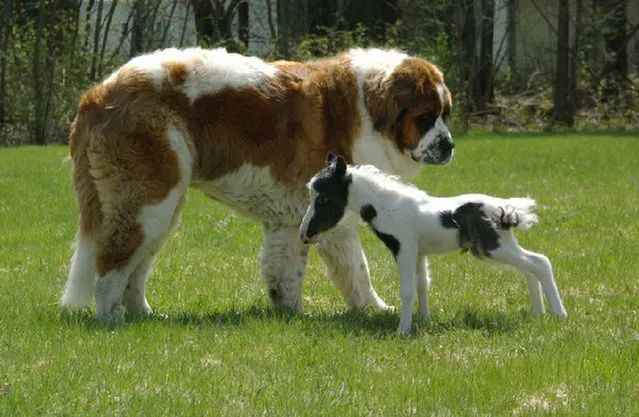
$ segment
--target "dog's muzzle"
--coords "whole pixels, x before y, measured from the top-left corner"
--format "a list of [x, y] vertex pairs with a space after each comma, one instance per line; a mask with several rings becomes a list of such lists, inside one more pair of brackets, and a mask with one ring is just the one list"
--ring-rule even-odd
[[440, 136], [422, 152], [416, 155], [411, 153], [412, 158], [417, 162], [433, 165], [441, 165], [446, 164], [451, 161], [454, 155], [454, 151], [455, 145], [451, 137], [447, 135], [445, 136]]

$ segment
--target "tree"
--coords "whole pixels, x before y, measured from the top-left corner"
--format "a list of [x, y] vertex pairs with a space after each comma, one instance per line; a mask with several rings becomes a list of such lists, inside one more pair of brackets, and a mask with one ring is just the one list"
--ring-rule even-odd
[[557, 31], [557, 49], [555, 74], [554, 97], [554, 121], [563, 123], [569, 126], [573, 126], [573, 114], [574, 112], [572, 107], [569, 88], [570, 84], [569, 54], [570, 54], [569, 43], [569, 0], [559, 0], [558, 20]]
[[77, 3], [73, 0], [45, 0], [37, 3], [31, 13], [35, 12], [35, 28], [31, 71], [32, 69], [33, 100], [34, 110], [31, 131], [31, 143], [41, 145], [46, 143], [47, 135], [47, 130], [53, 107], [52, 103], [56, 87], [55, 79], [57, 63], [65, 46], [65, 39], [68, 34], [73, 32], [74, 18], [77, 14]]
[[582, 0], [576, 0], [574, 27], [574, 37], [572, 49], [570, 57], [569, 90], [570, 104], [573, 115], [575, 114], [578, 108], [579, 104], [577, 100], [578, 78], [579, 61], [582, 26], [583, 2]]
[[472, 109], [470, 101], [473, 94], [472, 76], [476, 73], [475, 44], [475, 23], [472, 0], [457, 0], [457, 16], [456, 35], [458, 42], [458, 86], [457, 97], [456, 101], [460, 104], [462, 130], [467, 130], [469, 121], [467, 117]]
[[11, 33], [12, 0], [4, 0], [2, 19], [2, 24], [0, 27], [0, 46], [1, 44], [0, 57], [0, 129], [3, 128], [5, 121], [5, 96], [6, 74], [9, 38]]
[[627, 0], [602, 0], [600, 5], [605, 15], [605, 28], [603, 35], [606, 51], [606, 64], [603, 71], [605, 83], [603, 91], [604, 99], [608, 99], [617, 95], [624, 90], [627, 83], [628, 67], [628, 58], [626, 46], [630, 38], [627, 34]]
[[43, 52], [42, 48], [44, 33], [45, 12], [47, 8], [44, 2], [41, 2], [38, 7], [38, 11], [36, 17], [34, 45], [34, 50], [32, 58], [33, 83], [34, 95], [34, 119], [31, 133], [32, 143], [40, 145], [45, 144], [46, 117], [44, 103], [45, 95], [44, 90], [42, 72], [42, 56]]
[[240, 47], [233, 39], [231, 27], [232, 22], [238, 11], [241, 3], [245, 3], [245, 0], [189, 0], [193, 9], [197, 34], [199, 43], [205, 46], [225, 45], [229, 50], [236, 50]]
[[277, 2], [278, 50], [281, 56], [287, 59], [291, 57], [293, 44], [300, 38], [308, 34], [309, 29], [308, 16], [309, 18], [308, 0], [278, 0]]
[[495, 5], [494, 0], [481, 0], [481, 31], [479, 61], [476, 67], [476, 73], [471, 75], [473, 82], [473, 101], [475, 109], [480, 112], [486, 111], [488, 104], [494, 101], [494, 94], [493, 51], [493, 26], [495, 10]]
[[146, 51], [146, 36], [148, 29], [149, 12], [150, 0], [134, 0], [132, 10], [131, 46], [130, 51], [130, 57], [134, 57]]

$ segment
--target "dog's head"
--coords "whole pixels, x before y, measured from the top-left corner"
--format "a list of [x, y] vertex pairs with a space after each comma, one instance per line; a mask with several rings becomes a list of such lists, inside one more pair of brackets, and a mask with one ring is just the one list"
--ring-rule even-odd
[[443, 73], [434, 65], [423, 59], [385, 52], [388, 56], [397, 58], [393, 64], [384, 64], [381, 57], [368, 67], [368, 71], [363, 76], [363, 85], [365, 102], [376, 130], [384, 137], [391, 141], [397, 151], [410, 163], [421, 163], [439, 165], [448, 163], [452, 159], [454, 152], [454, 143], [450, 132], [446, 124], [446, 120], [451, 111], [452, 105], [451, 95], [444, 81]]

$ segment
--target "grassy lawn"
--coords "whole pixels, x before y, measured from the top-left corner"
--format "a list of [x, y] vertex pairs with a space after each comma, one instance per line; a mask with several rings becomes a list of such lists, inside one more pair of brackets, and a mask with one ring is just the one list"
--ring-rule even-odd
[[[147, 415], [292, 416], [369, 415], [373, 416], [572, 415], [639, 415], [639, 138], [627, 135], [496, 136], [474, 135], [457, 140], [457, 156], [450, 166], [424, 168], [416, 184], [437, 196], [477, 191], [504, 196], [533, 195], [540, 203], [541, 223], [518, 237], [525, 247], [546, 254], [553, 262], [557, 283], [570, 317], [564, 325], [550, 318], [530, 319], [526, 283], [516, 272], [493, 269], [469, 257], [453, 254], [431, 259], [433, 320], [418, 324], [415, 333], [405, 338], [394, 333], [400, 317], [392, 313], [347, 310], [340, 296], [325, 279], [319, 257], [313, 250], [304, 290], [306, 316], [278, 314], [270, 309], [259, 278], [260, 226], [238, 217], [193, 191], [180, 228], [161, 254], [148, 284], [150, 306], [169, 318], [139, 319], [112, 331], [93, 320], [93, 312], [62, 314], [56, 304], [65, 280], [77, 214], [64, 147], [0, 149], [0, 415]], [[365, 228], [361, 228], [376, 290], [388, 303], [399, 305], [398, 280], [391, 254]]]

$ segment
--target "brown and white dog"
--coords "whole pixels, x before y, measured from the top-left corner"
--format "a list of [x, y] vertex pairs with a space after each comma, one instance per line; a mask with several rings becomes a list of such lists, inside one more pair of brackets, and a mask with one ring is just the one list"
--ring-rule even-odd
[[[306, 63], [282, 61], [270, 63], [218, 49], [168, 49], [135, 58], [83, 95], [69, 138], [80, 217], [75, 249], [61, 303], [68, 308], [84, 308], [95, 295], [97, 317], [109, 321], [121, 321], [123, 304], [131, 313], [152, 313], [145, 296], [145, 283], [155, 256], [179, 221], [189, 185], [240, 213], [263, 223], [264, 237], [261, 253], [261, 275], [274, 304], [298, 310], [302, 310], [302, 284], [308, 249], [298, 238], [298, 228], [307, 205], [308, 192], [304, 184], [323, 167], [328, 152], [344, 156], [350, 164], [372, 164], [387, 172], [410, 177], [417, 175], [422, 164], [445, 164], [452, 158], [454, 143], [444, 121], [451, 108], [451, 98], [441, 72], [429, 62], [393, 50], [354, 49], [333, 57]], [[333, 229], [317, 246], [330, 278], [351, 306], [387, 307], [371, 286], [368, 267], [358, 236], [356, 217]]]

